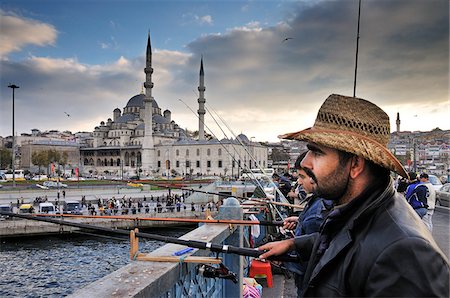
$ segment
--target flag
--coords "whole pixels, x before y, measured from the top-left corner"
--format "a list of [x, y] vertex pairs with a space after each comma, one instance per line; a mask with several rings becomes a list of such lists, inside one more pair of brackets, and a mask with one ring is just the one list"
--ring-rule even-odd
[[79, 176], [79, 171], [78, 167], [76, 168], [75, 169], [75, 174], [78, 179]]
[[51, 165], [51, 172], [54, 173], [55, 171], [55, 167], [53, 163]]

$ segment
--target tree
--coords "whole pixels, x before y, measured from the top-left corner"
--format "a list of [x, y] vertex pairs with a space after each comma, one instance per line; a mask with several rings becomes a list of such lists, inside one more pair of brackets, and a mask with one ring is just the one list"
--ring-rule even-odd
[[6, 149], [0, 149], [0, 167], [1, 169], [5, 169], [11, 167], [12, 165], [12, 154], [10, 150]]
[[41, 174], [41, 167], [48, 166], [48, 155], [47, 151], [41, 151], [37, 152], [33, 152], [31, 161], [32, 161], [33, 164], [38, 166], [38, 174]]
[[289, 158], [289, 154], [288, 154], [283, 150], [277, 149], [279, 148], [274, 148], [272, 151], [271, 158], [273, 162], [286, 161], [288, 161], [290, 157]]

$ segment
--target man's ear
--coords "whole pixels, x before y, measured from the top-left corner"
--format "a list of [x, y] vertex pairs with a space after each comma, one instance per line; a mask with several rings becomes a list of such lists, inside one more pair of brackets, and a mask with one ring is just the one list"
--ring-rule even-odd
[[354, 179], [360, 175], [364, 171], [366, 164], [366, 160], [363, 158], [359, 156], [354, 155], [351, 160], [350, 175], [351, 178]]

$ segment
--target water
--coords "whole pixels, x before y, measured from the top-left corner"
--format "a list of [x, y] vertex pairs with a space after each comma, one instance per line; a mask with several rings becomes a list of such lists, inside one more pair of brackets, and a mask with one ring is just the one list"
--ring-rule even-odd
[[[97, 236], [75, 235], [60, 235], [35, 238], [3, 239], [0, 244], [0, 297], [59, 297], [68, 295], [88, 284], [105, 276], [129, 263], [129, 239], [119, 239], [101, 238]], [[139, 246], [139, 252], [149, 252], [165, 244], [158, 241], [140, 239]], [[172, 230], [161, 229], [157, 230], [147, 230], [146, 232], [178, 237], [188, 232], [187, 228]]]

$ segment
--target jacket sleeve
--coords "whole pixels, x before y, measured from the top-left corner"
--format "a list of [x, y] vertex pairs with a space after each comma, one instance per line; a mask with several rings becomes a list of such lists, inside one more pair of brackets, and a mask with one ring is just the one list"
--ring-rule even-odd
[[449, 270], [449, 263], [440, 251], [433, 248], [430, 243], [423, 239], [417, 238], [407, 238], [396, 242], [385, 249], [378, 257], [375, 261], [368, 275], [364, 288], [365, 296], [370, 297], [384, 297], [388, 296], [407, 297], [449, 297], [449, 283], [450, 279]]
[[300, 236], [294, 238], [295, 249], [298, 253], [302, 261], [308, 261], [311, 255], [314, 245], [315, 242], [318, 237], [319, 233], [312, 233], [314, 234], [309, 234]]

